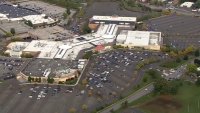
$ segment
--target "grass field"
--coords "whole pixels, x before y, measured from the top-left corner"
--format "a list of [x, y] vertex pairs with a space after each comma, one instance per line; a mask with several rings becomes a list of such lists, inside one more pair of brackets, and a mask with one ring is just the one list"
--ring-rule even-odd
[[175, 61], [169, 61], [165, 62], [162, 64], [161, 65], [162, 67], [169, 68], [176, 68], [185, 63], [187, 62], [183, 60], [182, 61], [178, 63]]
[[[199, 113], [200, 111], [200, 87], [198, 87], [192, 84], [186, 83], [184, 83], [182, 87], [180, 89], [177, 95], [173, 96], [158, 96], [153, 98], [152, 96], [146, 96], [143, 98], [142, 98], [134, 103], [140, 109], [146, 113]], [[147, 100], [149, 101], [144, 101]], [[144, 104], [141, 104], [142, 103]]]
[[154, 99], [140, 106], [139, 108], [146, 110], [144, 111], [149, 111], [151, 113], [178, 113], [178, 112], [181, 108], [182, 107], [181, 103], [172, 96], [166, 95], [165, 96], [161, 96], [157, 97]]
[[177, 95], [175, 96], [182, 104], [183, 105], [182, 108], [179, 113], [200, 113], [200, 105], [199, 106], [198, 108], [198, 102], [199, 100], [199, 105], [200, 103], [200, 87], [194, 86], [196, 85], [184, 84], [182, 88], [181, 86], [181, 88]]

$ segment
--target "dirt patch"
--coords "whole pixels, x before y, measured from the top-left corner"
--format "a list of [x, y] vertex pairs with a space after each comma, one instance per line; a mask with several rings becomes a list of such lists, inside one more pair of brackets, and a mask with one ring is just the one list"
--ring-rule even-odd
[[140, 108], [150, 111], [154, 113], [178, 113], [182, 106], [180, 102], [171, 96], [161, 96], [157, 98], [155, 98], [155, 99], [144, 104], [140, 106]]

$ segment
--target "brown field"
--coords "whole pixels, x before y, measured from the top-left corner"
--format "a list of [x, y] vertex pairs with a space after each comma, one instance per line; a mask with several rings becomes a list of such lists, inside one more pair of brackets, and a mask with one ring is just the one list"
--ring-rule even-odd
[[162, 96], [158, 97], [155, 99], [148, 102], [147, 102], [139, 107], [140, 108], [146, 110], [151, 112], [149, 113], [178, 113], [182, 106], [180, 102], [171, 96]]

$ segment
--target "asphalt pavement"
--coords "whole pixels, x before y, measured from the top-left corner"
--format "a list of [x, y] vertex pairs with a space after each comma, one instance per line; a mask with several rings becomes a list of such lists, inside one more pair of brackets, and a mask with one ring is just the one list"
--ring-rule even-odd
[[[171, 11], [176, 12], [176, 13], [190, 16], [200, 16], [200, 13], [196, 12], [193, 12], [187, 8], [187, 9], [179, 7], [175, 7], [174, 9], [171, 9]], [[141, 4], [154, 10], [165, 10], [169, 7], [165, 6], [158, 6], [152, 5], [145, 3], [138, 2]]]

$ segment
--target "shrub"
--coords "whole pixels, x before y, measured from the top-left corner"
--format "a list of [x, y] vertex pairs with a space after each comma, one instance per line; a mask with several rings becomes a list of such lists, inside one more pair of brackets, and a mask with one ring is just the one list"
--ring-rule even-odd
[[33, 55], [29, 53], [22, 53], [21, 56], [23, 58], [33, 58]]

